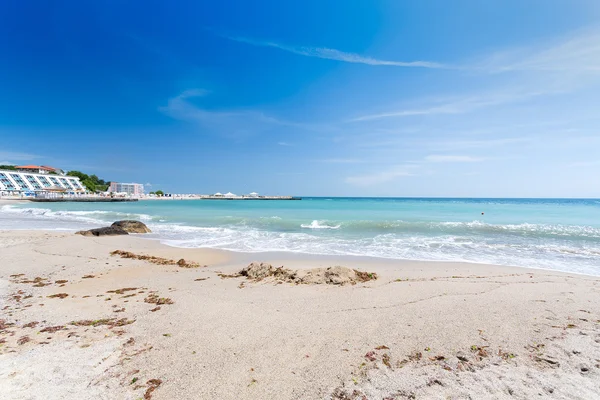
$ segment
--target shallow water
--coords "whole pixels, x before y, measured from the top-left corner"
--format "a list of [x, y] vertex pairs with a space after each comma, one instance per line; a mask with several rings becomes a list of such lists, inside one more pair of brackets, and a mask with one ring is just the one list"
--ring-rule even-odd
[[363, 255], [389, 258], [446, 261], [463, 261], [545, 268], [596, 275], [600, 275], [600, 200], [554, 199], [446, 199], [404, 198], [306, 198], [300, 201], [251, 201], [203, 200], [143, 201], [132, 203], [32, 203], [0, 206], [0, 229], [78, 229], [103, 225], [118, 219], [139, 219], [148, 224], [160, 240], [169, 245], [183, 247], [210, 247], [249, 252], [274, 251], [290, 251], [316, 254]]

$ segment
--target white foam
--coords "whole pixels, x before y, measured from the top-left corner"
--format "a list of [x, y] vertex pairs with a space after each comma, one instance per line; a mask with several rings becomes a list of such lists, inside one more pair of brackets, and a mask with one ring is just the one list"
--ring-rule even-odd
[[311, 224], [301, 224], [302, 229], [303, 228], [318, 229], [339, 229], [341, 225], [329, 225], [325, 222], [316, 220], [312, 220]]

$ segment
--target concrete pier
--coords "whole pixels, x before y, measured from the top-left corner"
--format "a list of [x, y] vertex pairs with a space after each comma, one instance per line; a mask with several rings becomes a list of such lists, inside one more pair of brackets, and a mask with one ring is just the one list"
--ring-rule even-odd
[[34, 202], [133, 202], [138, 201], [138, 199], [132, 198], [115, 198], [93, 197], [67, 197], [45, 198], [39, 197], [41, 198], [25, 198], [22, 200], [28, 200]]

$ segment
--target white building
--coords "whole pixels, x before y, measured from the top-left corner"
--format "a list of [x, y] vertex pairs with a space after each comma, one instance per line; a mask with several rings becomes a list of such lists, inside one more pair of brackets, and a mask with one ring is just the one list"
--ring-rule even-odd
[[29, 192], [64, 192], [81, 193], [85, 192], [85, 188], [77, 177], [68, 176], [54, 175], [47, 173], [35, 173], [6, 170], [0, 170], [0, 192], [18, 193]]
[[144, 194], [144, 189], [143, 184], [133, 183], [124, 183], [110, 182], [109, 192], [116, 193], [126, 193], [132, 196], [140, 196]]
[[55, 168], [49, 166], [27, 165], [14, 167], [20, 172], [39, 174], [48, 174], [65, 175], [65, 172], [63, 170]]

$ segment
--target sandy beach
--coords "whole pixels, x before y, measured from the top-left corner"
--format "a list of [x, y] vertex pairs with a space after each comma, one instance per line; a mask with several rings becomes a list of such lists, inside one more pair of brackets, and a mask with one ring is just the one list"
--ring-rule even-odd
[[[0, 233], [0, 341], [0, 391], [5, 399], [396, 399], [528, 398], [587, 399], [600, 397], [600, 278], [540, 270], [459, 263], [405, 262], [367, 258], [307, 256], [284, 253], [246, 254], [204, 249], [177, 249], [137, 236], [89, 238], [67, 233], [36, 231], [4, 231]], [[378, 275], [376, 280], [351, 284], [296, 284], [271, 278], [255, 281], [243, 276], [231, 277], [253, 261], [295, 269], [326, 268], [339, 265]], [[199, 264], [190, 268], [109, 254], [116, 250]]]

